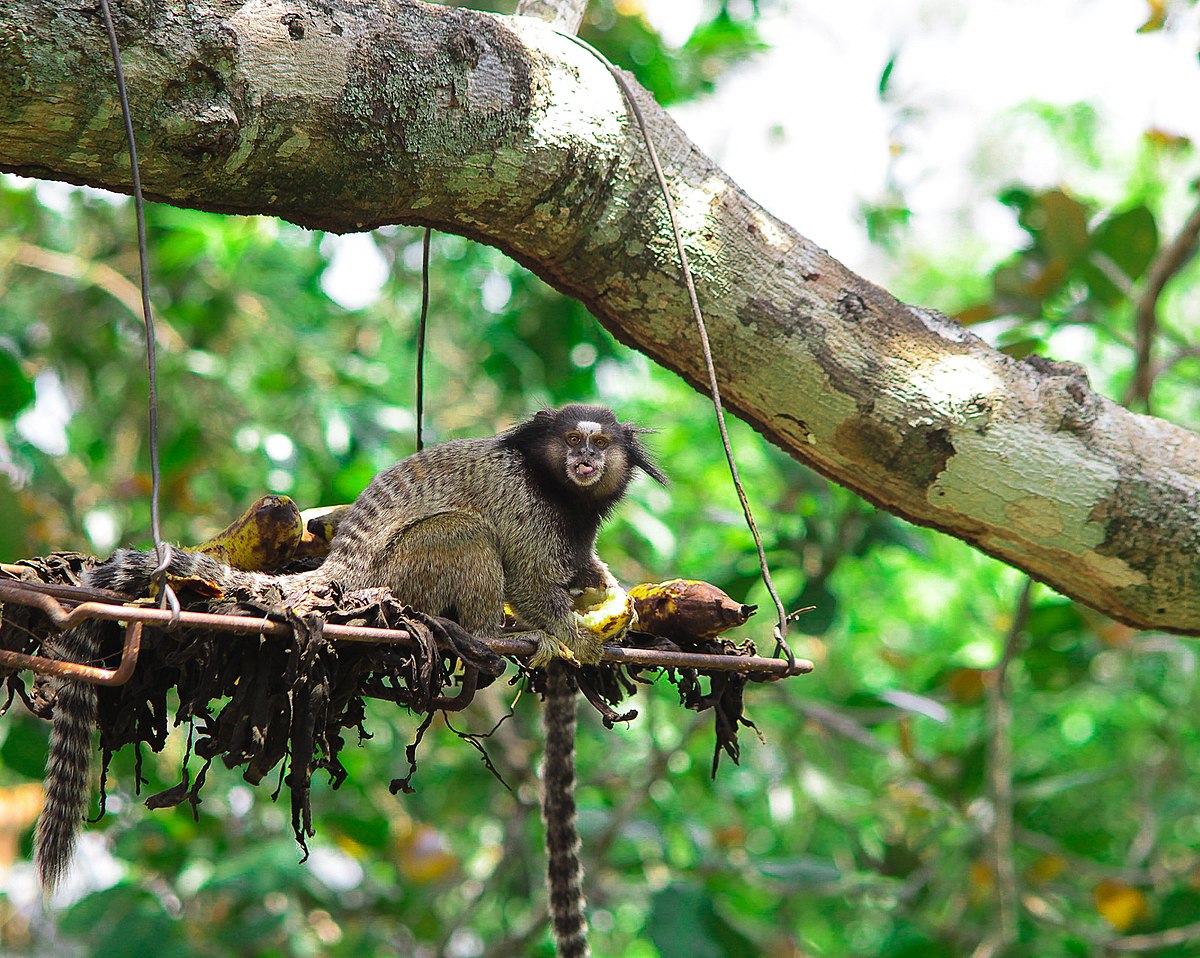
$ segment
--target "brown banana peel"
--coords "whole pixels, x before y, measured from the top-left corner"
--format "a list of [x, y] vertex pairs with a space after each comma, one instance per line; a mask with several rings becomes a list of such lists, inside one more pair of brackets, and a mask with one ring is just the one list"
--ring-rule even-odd
[[707, 639], [742, 625], [757, 611], [757, 606], [738, 603], [722, 590], [710, 583], [698, 580], [674, 579], [662, 582], [640, 584], [629, 588], [629, 594], [635, 607], [638, 630], [674, 640]]
[[193, 547], [191, 551], [202, 552], [239, 570], [268, 572], [278, 570], [294, 557], [304, 531], [299, 510], [290, 497], [279, 495], [268, 495], [260, 498], [232, 523], [216, 535]]

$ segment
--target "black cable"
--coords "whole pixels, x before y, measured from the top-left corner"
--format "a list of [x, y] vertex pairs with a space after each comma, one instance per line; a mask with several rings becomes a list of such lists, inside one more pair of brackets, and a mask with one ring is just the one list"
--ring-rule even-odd
[[424, 374], [425, 347], [429, 300], [429, 280], [431, 229], [426, 227], [424, 231], [422, 255], [422, 303], [417, 333], [416, 382], [416, 451], [421, 451], [423, 447]]
[[795, 657], [786, 640], [788, 617], [772, 581], [763, 543], [741, 482], [728, 435], [720, 393], [706, 327], [699, 304], [694, 281], [677, 221], [673, 200], [645, 119], [628, 82], [619, 69], [587, 42], [574, 35], [563, 33], [599, 60], [615, 79], [634, 116], [643, 138], [665, 202], [693, 314], [697, 327], [719, 431], [734, 485], [747, 523], [756, 545], [763, 582], [776, 608], [778, 619], [774, 632], [777, 653], [783, 652], [791, 668], [795, 667]]
[[159, 591], [160, 608], [171, 607], [173, 628], [180, 610], [178, 599], [166, 578], [172, 555], [171, 545], [162, 541], [159, 508], [161, 480], [159, 458], [155, 327], [149, 298], [148, 260], [144, 206], [134, 134], [118, 42], [108, 0], [99, 0], [109, 40], [118, 92], [122, 108], [131, 169], [132, 192], [135, 206], [140, 270], [140, 284], [145, 331], [149, 392], [149, 433], [151, 476], [151, 529], [158, 565], [152, 574], [152, 579]]

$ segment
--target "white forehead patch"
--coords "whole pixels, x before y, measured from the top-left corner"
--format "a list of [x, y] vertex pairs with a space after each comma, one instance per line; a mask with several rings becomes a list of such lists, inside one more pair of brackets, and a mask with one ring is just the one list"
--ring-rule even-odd
[[603, 432], [603, 428], [598, 422], [582, 420], [577, 423], [577, 429], [586, 435], [590, 435]]

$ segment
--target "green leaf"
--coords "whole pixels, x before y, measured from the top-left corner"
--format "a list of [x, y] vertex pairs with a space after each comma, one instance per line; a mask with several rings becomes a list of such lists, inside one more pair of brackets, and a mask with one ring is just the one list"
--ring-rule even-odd
[[1104, 270], [1095, 261], [1097, 255], [1102, 256], [1124, 274], [1131, 284], [1142, 277], [1158, 249], [1159, 239], [1154, 214], [1144, 204], [1110, 216], [1095, 231], [1093, 237], [1093, 257], [1081, 268], [1081, 273], [1091, 292], [1103, 305], [1112, 307], [1127, 297], [1126, 289], [1118, 287]]
[[1095, 230], [1093, 244], [1096, 249], [1104, 253], [1125, 272], [1130, 279], [1135, 281], [1140, 279], [1156, 253], [1159, 245], [1159, 237], [1154, 216], [1148, 207], [1141, 205], [1110, 216]]
[[35, 395], [34, 383], [25, 374], [17, 357], [6, 349], [0, 347], [0, 418], [11, 418], [33, 402]]
[[1087, 255], [1089, 244], [1087, 224], [1088, 211], [1084, 204], [1060, 190], [1051, 190], [1041, 195], [1034, 207], [1023, 219], [1022, 225], [1037, 235], [1040, 245], [1053, 257], [1062, 258], [1071, 263], [1082, 261]]
[[878, 92], [881, 100], [886, 100], [888, 97], [890, 81], [895, 69], [897, 62], [898, 54], [894, 53], [887, 62], [880, 76], [878, 87]]
[[761, 948], [726, 921], [715, 909], [710, 895], [695, 885], [677, 883], [667, 887], [653, 897], [650, 917], [651, 939], [663, 958], [741, 958], [761, 953]]
[[7, 733], [0, 748], [0, 765], [32, 780], [41, 780], [44, 772], [46, 756], [46, 739], [48, 724], [25, 721], [17, 722], [7, 721]]

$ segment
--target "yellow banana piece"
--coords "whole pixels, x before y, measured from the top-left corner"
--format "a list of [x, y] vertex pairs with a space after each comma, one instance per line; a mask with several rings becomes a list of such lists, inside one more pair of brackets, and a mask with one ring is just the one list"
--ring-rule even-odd
[[322, 557], [327, 556], [339, 522], [349, 509], [348, 505], [311, 508], [301, 513], [303, 532], [301, 540], [297, 548], [296, 557]]
[[[615, 581], [607, 587], [585, 589], [572, 592], [574, 618], [578, 627], [591, 633], [604, 642], [618, 642], [630, 628], [636, 627], [636, 616], [631, 596]], [[516, 614], [509, 604], [504, 604], [505, 626], [529, 628]]]
[[632, 598], [622, 587], [614, 582], [606, 588], [594, 588], [582, 590], [578, 595], [573, 596], [574, 612], [578, 626], [588, 631], [604, 642], [617, 642], [636, 624], [636, 615]]

